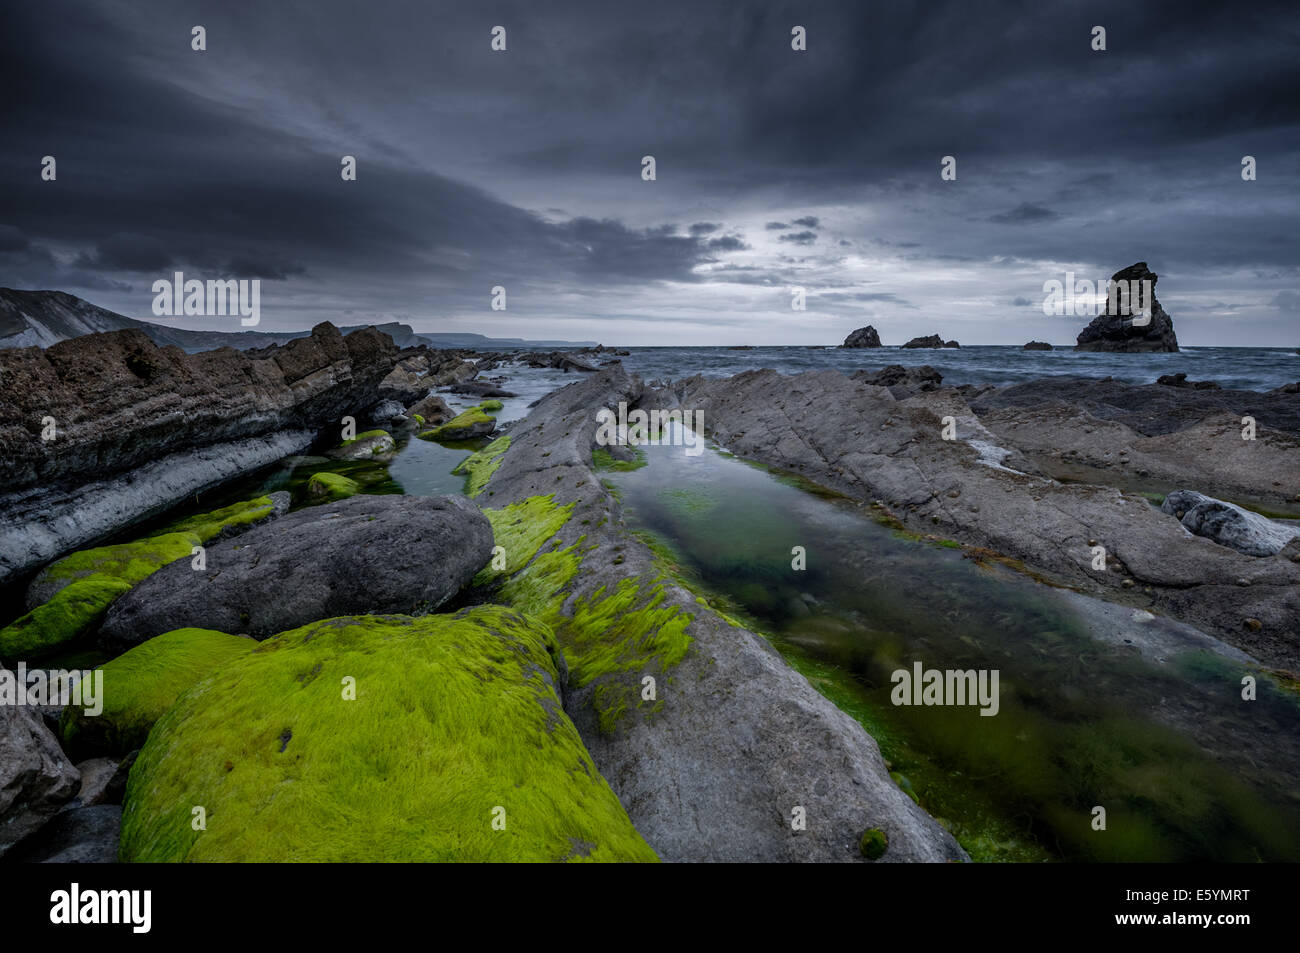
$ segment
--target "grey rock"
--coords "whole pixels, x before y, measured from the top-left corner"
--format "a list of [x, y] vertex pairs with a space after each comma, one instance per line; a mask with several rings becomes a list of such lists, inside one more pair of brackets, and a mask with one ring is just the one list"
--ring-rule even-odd
[[383, 423], [398, 418], [402, 418], [405, 414], [403, 402], [395, 400], [384, 400], [369, 411], [368, 416], [374, 423]]
[[1030, 341], [1023, 346], [1023, 350], [1040, 351], [1050, 351], [1054, 349], [1050, 343], [1037, 341]]
[[507, 398], [519, 396], [515, 393], [492, 383], [480, 382], [466, 382], [451, 386], [450, 392], [455, 394], [491, 398]]
[[854, 330], [848, 335], [841, 346], [847, 348], [876, 348], [882, 346], [877, 332], [872, 325]]
[[406, 409], [407, 416], [419, 415], [424, 421], [426, 427], [434, 426], [452, 418], [456, 415], [442, 397], [435, 395], [429, 395]]
[[119, 761], [114, 758], [97, 757], [80, 762], [75, 766], [81, 777], [80, 787], [75, 798], [63, 806], [64, 811], [106, 803], [113, 803], [111, 799], [115, 793], [112, 789], [119, 772]]
[[1300, 534], [1300, 528], [1284, 525], [1230, 503], [1212, 498], [1195, 491], [1183, 489], [1174, 491], [1167, 495], [1161, 506], [1162, 512], [1176, 516], [1189, 532], [1251, 556], [1261, 557], [1276, 555]]
[[4, 854], [17, 842], [43, 825], [61, 806], [75, 795], [80, 784], [79, 774], [35, 711], [25, 706], [0, 705], [0, 855]]
[[100, 805], [78, 808], [58, 814], [43, 827], [14, 848], [11, 854], [5, 858], [7, 862], [45, 863], [116, 863], [120, 838], [122, 810], [121, 805]]
[[1155, 381], [1157, 385], [1204, 390], [1221, 390], [1219, 383], [1212, 381], [1188, 381], [1186, 373], [1181, 372], [1171, 375], [1162, 375]]
[[[621, 800], [634, 824], [663, 860], [675, 861], [862, 861], [856, 842], [865, 828], [886, 830], [890, 847], [883, 861], [945, 861], [966, 859], [957, 842], [892, 782], [875, 742], [859, 724], [823, 697], [758, 635], [728, 624], [681, 586], [666, 581], [658, 609], [674, 606], [694, 617], [686, 631], [693, 640], [691, 651], [658, 682], [672, 697], [649, 719], [631, 710], [611, 733], [600, 729], [596, 698], [619, 673], [601, 676], [567, 694], [565, 705], [602, 773]], [[557, 504], [576, 504], [570, 519], [559, 532], [557, 546], [566, 548], [585, 536], [582, 567], [570, 586], [569, 606], [614, 590], [625, 579], [637, 580], [648, 590], [661, 575], [648, 548], [620, 528], [619, 503], [593, 474], [591, 460], [596, 428], [594, 408], [636, 403], [644, 388], [617, 365], [551, 394], [511, 430], [512, 442], [491, 482], [493, 507], [552, 493]], [[798, 834], [790, 830], [790, 808], [802, 804], [817, 822]], [[562, 621], [556, 629], [562, 645], [565, 637]]]
[[322, 618], [371, 613], [416, 613], [432, 611], [456, 594], [490, 558], [493, 544], [492, 527], [472, 503], [462, 497], [361, 496], [305, 509], [207, 550], [206, 571], [195, 571], [185, 559], [160, 569], [114, 603], [100, 630], [102, 644], [118, 651], [173, 629], [194, 626], [263, 638]]
[[[1115, 273], [1111, 278], [1111, 282], [1150, 282], [1151, 300], [1134, 301], [1124, 297], [1108, 295], [1104, 311], [1077, 335], [1076, 350], [1116, 352], [1175, 352], [1179, 350], [1172, 320], [1155, 297], [1154, 291], [1158, 276], [1149, 269], [1146, 262], [1139, 262]], [[1149, 315], [1138, 316], [1138, 312], [1149, 306]]]
[[900, 365], [890, 365], [876, 372], [854, 371], [849, 378], [865, 383], [888, 388], [897, 399], [918, 392], [937, 390], [942, 383], [942, 375], [931, 366], [907, 367]]

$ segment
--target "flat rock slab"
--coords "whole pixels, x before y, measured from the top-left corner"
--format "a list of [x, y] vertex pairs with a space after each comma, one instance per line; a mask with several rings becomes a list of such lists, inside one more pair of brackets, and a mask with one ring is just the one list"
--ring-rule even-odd
[[180, 560], [155, 573], [115, 603], [99, 632], [103, 645], [118, 651], [177, 628], [198, 627], [263, 638], [322, 618], [369, 613], [417, 614], [434, 610], [458, 592], [490, 558], [494, 539], [490, 524], [472, 503], [461, 497], [360, 496], [292, 513], [266, 526], [208, 549], [205, 571], [194, 571], [189, 560]]

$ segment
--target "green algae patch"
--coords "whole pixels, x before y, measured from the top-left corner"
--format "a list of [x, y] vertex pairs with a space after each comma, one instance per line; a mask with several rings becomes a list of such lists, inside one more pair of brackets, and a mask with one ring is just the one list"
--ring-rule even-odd
[[461, 462], [451, 473], [466, 476], [465, 493], [472, 498], [478, 496], [501, 464], [501, 459], [510, 446], [511, 438], [507, 435], [499, 438]]
[[103, 674], [102, 712], [88, 716], [82, 707], [68, 705], [60, 719], [60, 733], [65, 749], [77, 752], [79, 758], [100, 755], [122, 756], [143, 746], [152, 727], [185, 691], [209, 673], [251, 653], [259, 644], [250, 639], [206, 629], [188, 628], [165, 633], [142, 643], [100, 667]]
[[194, 547], [206, 544], [229, 530], [249, 526], [268, 518], [274, 511], [274, 501], [267, 495], [177, 521], [155, 536], [75, 552], [49, 565], [33, 580], [32, 589], [47, 601], [0, 632], [0, 657], [15, 658], [49, 651], [73, 641], [95, 629], [114, 599], [165, 565], [191, 555]]
[[599, 470], [606, 470], [618, 472], [625, 472], [634, 471], [646, 466], [648, 462], [643, 451], [632, 447], [632, 451], [636, 456], [635, 460], [626, 461], [617, 459], [606, 449], [599, 447], [592, 451], [592, 458], [594, 466]]
[[485, 410], [486, 403], [500, 403], [493, 401], [468, 408], [450, 420], [429, 430], [417, 434], [421, 439], [437, 441], [449, 441], [460, 440], [488, 434], [495, 428], [496, 422]]
[[859, 843], [860, 854], [868, 860], [877, 860], [884, 855], [888, 847], [888, 838], [884, 831], [877, 828], [869, 828], [862, 834]]
[[0, 658], [16, 660], [45, 654], [76, 639], [97, 626], [114, 600], [133, 587], [130, 582], [107, 575], [95, 575], [72, 582], [58, 591], [52, 599], [28, 613], [0, 631]]
[[268, 495], [236, 503], [218, 510], [181, 520], [168, 526], [165, 533], [188, 533], [196, 535], [200, 543], [206, 543], [221, 534], [231, 529], [249, 526], [269, 517], [274, 510], [274, 503]]
[[321, 471], [313, 474], [308, 482], [308, 495], [314, 499], [336, 500], [346, 498], [354, 495], [362, 488], [358, 482], [340, 474], [326, 471]]
[[482, 511], [492, 525], [495, 543], [504, 549], [505, 566], [504, 570], [493, 570], [490, 565], [475, 578], [475, 584], [482, 584], [499, 575], [508, 576], [517, 572], [530, 562], [541, 547], [557, 533], [571, 518], [575, 504], [557, 505], [553, 494], [545, 496], [534, 496], [499, 509], [486, 508]]
[[[656, 858], [597, 769], [560, 702], [556, 639], [547, 624], [500, 606], [480, 606], [455, 615], [346, 617], [316, 622], [274, 637], [194, 686], [157, 722], [131, 773], [124, 808], [120, 856], [123, 861], [407, 862], [652, 861]], [[205, 806], [206, 831], [191, 827], [193, 805]]]
[[505, 407], [501, 400], [494, 399], [484, 400], [479, 406], [483, 411], [500, 411]]
[[354, 437], [341, 442], [336, 449], [342, 449], [352, 445], [363, 439], [391, 436], [387, 431], [380, 429], [375, 429], [358, 434]]

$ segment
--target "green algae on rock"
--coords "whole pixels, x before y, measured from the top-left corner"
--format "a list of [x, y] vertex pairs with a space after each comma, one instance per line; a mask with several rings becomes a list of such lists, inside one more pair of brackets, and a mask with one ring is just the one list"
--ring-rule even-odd
[[308, 495], [315, 499], [337, 500], [353, 496], [362, 488], [358, 482], [340, 474], [327, 471], [322, 471], [313, 474], [308, 482]]
[[[481, 606], [454, 615], [344, 617], [316, 622], [274, 637], [194, 686], [157, 722], [131, 774], [125, 802], [120, 856], [123, 861], [652, 861], [656, 859], [591, 759], [559, 699], [562, 657], [549, 626], [501, 606]], [[193, 805], [206, 807], [207, 830], [195, 831], [191, 825]]]
[[488, 415], [487, 410], [500, 409], [488, 407], [488, 403], [500, 403], [495, 401], [489, 401], [466, 409], [449, 421], [431, 429], [417, 434], [421, 439], [439, 441], [465, 440], [490, 434], [496, 428], [496, 419]]
[[510, 446], [511, 437], [507, 435], [499, 438], [464, 460], [452, 470], [453, 474], [466, 476], [465, 493], [472, 498], [476, 497], [482, 492], [492, 475], [500, 466], [501, 458]]
[[51, 564], [38, 574], [29, 588], [29, 604], [38, 603], [28, 613], [0, 631], [0, 657], [15, 658], [46, 653], [78, 638], [96, 627], [113, 600], [167, 564], [191, 555], [193, 548], [261, 521], [276, 513], [276, 502], [269, 496], [263, 496], [175, 522], [162, 533], [139, 540], [78, 551]]
[[110, 575], [94, 575], [71, 583], [60, 590], [54, 598], [28, 613], [0, 631], [0, 658], [15, 660], [44, 654], [72, 641], [97, 626], [114, 600], [132, 588], [130, 583]]
[[870, 828], [863, 833], [859, 841], [860, 854], [869, 860], [877, 860], [884, 855], [888, 846], [888, 838], [884, 831], [877, 828]]
[[60, 735], [66, 750], [75, 751], [82, 757], [105, 754], [122, 756], [143, 746], [153, 725], [187, 689], [209, 673], [250, 653], [258, 645], [253, 640], [212, 630], [190, 628], [172, 631], [148, 640], [102, 666], [103, 678], [103, 709], [98, 715], [88, 716], [75, 704], [65, 708], [60, 720]]

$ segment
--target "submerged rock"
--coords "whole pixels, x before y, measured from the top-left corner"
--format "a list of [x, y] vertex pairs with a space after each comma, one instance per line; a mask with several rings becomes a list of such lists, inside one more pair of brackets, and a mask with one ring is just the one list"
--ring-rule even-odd
[[[1154, 288], [1159, 276], [1149, 270], [1146, 262], [1139, 262], [1115, 273], [1110, 280], [1114, 283], [1124, 282], [1126, 287], [1139, 288], [1139, 293], [1131, 296], [1109, 295], [1106, 288], [1097, 290], [1107, 298], [1104, 309], [1077, 337], [1076, 350], [1115, 352], [1175, 352], [1179, 350], [1172, 320], [1155, 297]], [[1140, 292], [1143, 282], [1149, 282], [1150, 296], [1149, 302]], [[1149, 313], [1140, 315], [1147, 308]]]
[[1261, 557], [1276, 555], [1294, 538], [1300, 536], [1300, 527], [1285, 526], [1260, 515], [1191, 490], [1177, 490], [1167, 495], [1161, 506], [1163, 512], [1173, 515], [1193, 534], [1204, 537], [1248, 555]]
[[[457, 615], [336, 617], [283, 633], [199, 684], [157, 723], [130, 777], [120, 850], [124, 861], [654, 861], [655, 857], [596, 768], [562, 705], [563, 660], [549, 626], [499, 606], [480, 606]], [[194, 804], [207, 807], [208, 830], [196, 833], [188, 821]]]
[[1162, 375], [1155, 381], [1157, 385], [1204, 390], [1217, 390], [1222, 388], [1216, 381], [1188, 381], [1186, 373], [1181, 372], [1173, 375]]
[[262, 638], [322, 618], [365, 612], [427, 612], [437, 608], [458, 592], [491, 557], [493, 539], [490, 524], [466, 498], [370, 495], [307, 508], [207, 549], [205, 571], [194, 571], [187, 559], [161, 569], [116, 602], [104, 620], [100, 638], [106, 646], [121, 649], [178, 628], [205, 628]]
[[348, 498], [356, 494], [361, 488], [360, 483], [345, 476], [327, 471], [322, 471], [312, 475], [307, 484], [307, 494], [314, 499], [327, 499], [336, 500]]
[[841, 346], [847, 348], [877, 348], [882, 346], [878, 333], [873, 326], [867, 326], [853, 331], [846, 338]]

